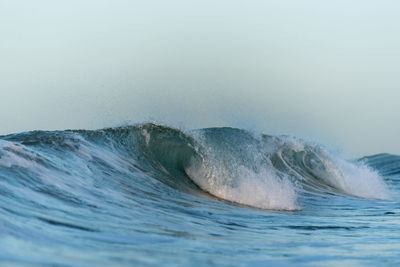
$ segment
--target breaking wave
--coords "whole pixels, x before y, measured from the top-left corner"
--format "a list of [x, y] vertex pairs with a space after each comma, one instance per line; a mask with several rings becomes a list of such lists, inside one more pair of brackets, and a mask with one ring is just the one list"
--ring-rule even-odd
[[64, 201], [94, 205], [100, 199], [105, 198], [109, 201], [120, 198], [116, 192], [130, 188], [136, 193], [146, 198], [161, 197], [168, 199], [168, 195], [179, 192], [217, 201], [221, 200], [262, 209], [285, 210], [298, 210], [303, 208], [298, 198], [319, 195], [342, 195], [364, 198], [390, 199], [391, 195], [378, 172], [366, 165], [365, 160], [351, 162], [335, 155], [318, 145], [292, 137], [282, 136], [258, 135], [245, 130], [230, 128], [210, 128], [191, 131], [185, 131], [155, 124], [139, 125], [90, 131], [84, 130], [74, 130], [50, 132], [42, 131], [30, 132], [4, 136], [0, 140], [0, 173], [2, 193], [15, 194], [20, 198], [27, 195], [26, 190], [31, 190], [29, 196], [36, 202], [47, 201], [44, 196], [48, 195]]

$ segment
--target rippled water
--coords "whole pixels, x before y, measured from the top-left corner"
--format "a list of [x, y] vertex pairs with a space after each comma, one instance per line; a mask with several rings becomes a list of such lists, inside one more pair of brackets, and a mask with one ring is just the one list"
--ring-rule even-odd
[[260, 135], [234, 128], [212, 128], [185, 132], [159, 125], [146, 124], [136, 126], [90, 131], [29, 132], [0, 137], [0, 263], [7, 265], [91, 266], [108, 265], [225, 265], [229, 266], [274, 264], [279, 265], [400, 265], [399, 199], [400, 156], [382, 154], [353, 161], [347, 161], [320, 146], [293, 137]]

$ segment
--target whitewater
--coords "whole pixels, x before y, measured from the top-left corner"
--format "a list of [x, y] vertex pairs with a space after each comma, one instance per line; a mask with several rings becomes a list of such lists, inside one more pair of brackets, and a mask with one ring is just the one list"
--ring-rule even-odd
[[36, 131], [0, 136], [0, 263], [9, 266], [127, 266], [192, 265], [201, 266], [220, 265], [224, 266], [307, 265], [379, 265], [398, 266], [400, 262], [399, 200], [400, 184], [400, 156], [383, 154], [348, 160], [319, 144], [291, 136], [268, 135], [227, 127], [184, 130], [153, 123], [95, 130]]

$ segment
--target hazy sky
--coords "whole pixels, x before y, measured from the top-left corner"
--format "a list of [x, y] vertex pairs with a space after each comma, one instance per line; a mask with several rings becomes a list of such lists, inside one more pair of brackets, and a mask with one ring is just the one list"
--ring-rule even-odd
[[400, 153], [400, 104], [400, 1], [369, 0], [337, 1], [236, 1], [232, 0], [188, 1], [73, 0], [63, 1], [0, 0], [0, 134], [38, 129], [95, 128], [154, 120], [187, 129], [216, 126], [233, 126], [275, 134], [289, 134], [313, 140], [342, 149], [346, 155], [355, 156], [384, 152]]

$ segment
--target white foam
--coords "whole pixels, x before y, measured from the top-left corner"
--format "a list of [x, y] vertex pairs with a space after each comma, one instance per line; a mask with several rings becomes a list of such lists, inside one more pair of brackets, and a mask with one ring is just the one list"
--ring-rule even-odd
[[[204, 136], [200, 134], [194, 137], [203, 145], [202, 151], [198, 153], [202, 155], [202, 159], [194, 157], [189, 165], [185, 170], [188, 176], [202, 189], [217, 197], [230, 201], [259, 208], [281, 210], [300, 210], [297, 200], [300, 192], [304, 192], [303, 187], [309, 179], [316, 179], [310, 183], [318, 189], [326, 189], [328, 185], [333, 188], [334, 192], [356, 197], [382, 199], [387, 200], [392, 199], [391, 194], [382, 178], [378, 173], [367, 166], [357, 163], [350, 162], [335, 154], [331, 153], [320, 145], [296, 138], [284, 136], [266, 144], [276, 150], [266, 149], [257, 145], [253, 146], [249, 145], [243, 146], [233, 143], [234, 147], [229, 147], [229, 142], [223, 143], [217, 143], [221, 146], [209, 145]], [[274, 153], [279, 153], [282, 146], [296, 153], [304, 152], [316, 158], [310, 162], [310, 169], [304, 172], [310, 171], [315, 175], [309, 176], [305, 173], [304, 178], [300, 171], [299, 176], [285, 169], [278, 169], [271, 163], [270, 158]], [[284, 162], [288, 164], [295, 164], [287, 168], [303, 168], [301, 163], [298, 167], [296, 162]]]
[[297, 203], [297, 195], [293, 185], [288, 179], [279, 177], [271, 171], [264, 168], [258, 171], [254, 171], [242, 166], [238, 166], [235, 172], [223, 165], [211, 165], [204, 162], [200, 163], [194, 161], [185, 171], [189, 176], [199, 187], [213, 195], [223, 199], [237, 203], [264, 209], [285, 210], [299, 210], [300, 207]]
[[364, 198], [371, 198], [388, 200], [392, 198], [391, 194], [387, 187], [382, 178], [378, 173], [367, 166], [360, 164], [351, 163], [343, 160], [337, 160], [337, 166], [327, 166], [333, 174], [332, 179], [335, 184], [338, 188], [351, 195]]
[[312, 169], [314, 173], [328, 184], [338, 189], [346, 194], [357, 197], [366, 198], [371, 198], [387, 200], [392, 199], [392, 196], [383, 179], [378, 173], [378, 172], [363, 164], [350, 162], [346, 160], [340, 155], [330, 152], [322, 146], [312, 142], [299, 139], [292, 137], [283, 137], [284, 141], [290, 144], [291, 148], [296, 152], [305, 150], [307, 145], [316, 149], [319, 157], [325, 168], [325, 170]]

